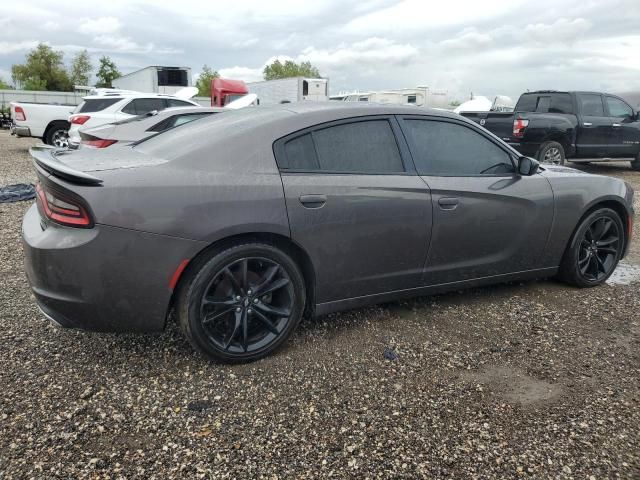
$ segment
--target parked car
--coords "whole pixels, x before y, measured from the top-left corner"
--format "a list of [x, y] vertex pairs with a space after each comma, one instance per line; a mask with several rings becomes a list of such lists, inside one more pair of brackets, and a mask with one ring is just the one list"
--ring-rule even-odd
[[14, 124], [11, 128], [11, 133], [17, 136], [24, 137], [33, 137], [41, 139], [46, 144], [58, 147], [63, 148], [68, 146], [68, 135], [69, 125], [68, 118], [75, 107], [74, 105], [61, 105], [21, 102], [11, 102], [10, 105], [11, 114]]
[[226, 110], [222, 108], [188, 107], [179, 107], [175, 108], [169, 108], [159, 112], [154, 110], [145, 114], [87, 129], [83, 128], [79, 130], [81, 144], [97, 148], [104, 148], [119, 143], [128, 143], [138, 141], [173, 127], [177, 126], [218, 113]]
[[539, 161], [563, 164], [568, 159], [575, 161], [599, 161], [629, 159], [633, 168], [640, 171], [640, 116], [626, 101], [616, 96], [597, 92], [576, 92], [538, 91], [522, 94], [515, 107], [515, 113], [485, 112], [463, 112], [462, 115], [476, 122], [495, 134], [525, 155], [535, 156]]
[[318, 315], [385, 301], [500, 282], [554, 276], [580, 288], [603, 284], [629, 249], [633, 222], [633, 189], [621, 180], [551, 165], [540, 168], [537, 161], [520, 154], [486, 130], [454, 113], [403, 106], [387, 106], [343, 102], [303, 103], [248, 109], [212, 116], [160, 134], [132, 146], [72, 151], [32, 148], [39, 182], [37, 203], [25, 215], [22, 226], [27, 275], [36, 300], [44, 315], [63, 326], [106, 331], [161, 331], [173, 309], [186, 336], [196, 348], [215, 360], [234, 362], [254, 360], [275, 351], [291, 336], [305, 312]]
[[79, 132], [80, 128], [89, 128], [126, 119], [145, 114], [151, 111], [161, 111], [167, 108], [178, 107], [200, 107], [200, 104], [188, 99], [197, 93], [196, 87], [188, 87], [174, 95], [142, 93], [134, 92], [104, 92], [98, 95], [84, 97], [83, 102], [77, 107], [69, 118], [70, 127], [69, 132], [69, 143], [76, 145], [81, 143], [81, 138]]

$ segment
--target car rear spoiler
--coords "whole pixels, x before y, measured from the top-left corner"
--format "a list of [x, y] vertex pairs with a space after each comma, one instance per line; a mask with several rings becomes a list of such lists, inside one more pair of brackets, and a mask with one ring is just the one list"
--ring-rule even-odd
[[89, 185], [99, 185], [103, 183], [103, 180], [81, 171], [72, 168], [66, 164], [60, 161], [56, 157], [56, 153], [62, 150], [46, 145], [39, 145], [30, 148], [29, 152], [32, 157], [35, 164], [52, 175], [74, 183]]

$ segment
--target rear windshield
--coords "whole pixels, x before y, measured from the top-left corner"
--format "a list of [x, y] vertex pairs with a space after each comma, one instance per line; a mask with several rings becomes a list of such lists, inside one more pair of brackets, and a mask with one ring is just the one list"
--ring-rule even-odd
[[573, 106], [571, 96], [567, 93], [550, 93], [528, 93], [521, 95], [515, 109], [516, 112], [560, 113], [573, 113]]
[[98, 112], [103, 110], [113, 105], [123, 98], [102, 98], [100, 99], [88, 99], [83, 101], [79, 106], [76, 111], [76, 113], [85, 113]]

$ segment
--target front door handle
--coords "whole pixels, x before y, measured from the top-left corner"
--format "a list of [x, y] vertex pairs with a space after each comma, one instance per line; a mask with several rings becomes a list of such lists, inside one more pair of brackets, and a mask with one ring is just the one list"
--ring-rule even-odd
[[593, 124], [590, 122], [585, 122], [584, 121], [583, 126], [587, 127], [591, 127]]
[[613, 122], [612, 127], [621, 127], [622, 125], [618, 123], [614, 123]]
[[299, 197], [299, 200], [305, 208], [321, 208], [326, 203], [327, 199], [326, 195], [311, 194], [309, 195], [303, 195]]
[[453, 210], [457, 207], [459, 202], [458, 198], [448, 197], [443, 197], [438, 200], [438, 204], [439, 204], [441, 209], [446, 210]]

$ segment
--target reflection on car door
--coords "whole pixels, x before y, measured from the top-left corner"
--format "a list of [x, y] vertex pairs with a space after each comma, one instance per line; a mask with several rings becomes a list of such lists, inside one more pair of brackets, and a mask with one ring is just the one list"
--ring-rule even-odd
[[433, 207], [433, 227], [431, 245], [425, 266], [424, 285], [433, 285], [538, 269], [544, 267], [543, 252], [551, 226], [553, 214], [553, 195], [548, 181], [542, 175], [520, 176], [515, 171], [512, 155], [492, 138], [473, 126], [454, 120], [404, 116], [401, 120], [417, 170], [431, 190]]
[[430, 192], [422, 180], [406, 166], [408, 159], [406, 145], [393, 133], [399, 129], [393, 117], [364, 117], [356, 120], [343, 121], [296, 133], [277, 142], [275, 150], [282, 177], [292, 238], [307, 251], [316, 270], [316, 302], [321, 303], [416, 287], [420, 285], [423, 266], [427, 252], [431, 227], [431, 209]]
[[578, 118], [580, 123], [578, 128], [577, 143], [577, 156], [584, 158], [594, 158], [608, 156], [611, 154], [611, 148], [615, 149], [613, 135], [612, 119], [606, 116], [602, 96], [599, 94], [581, 93], [576, 95], [580, 113]]

